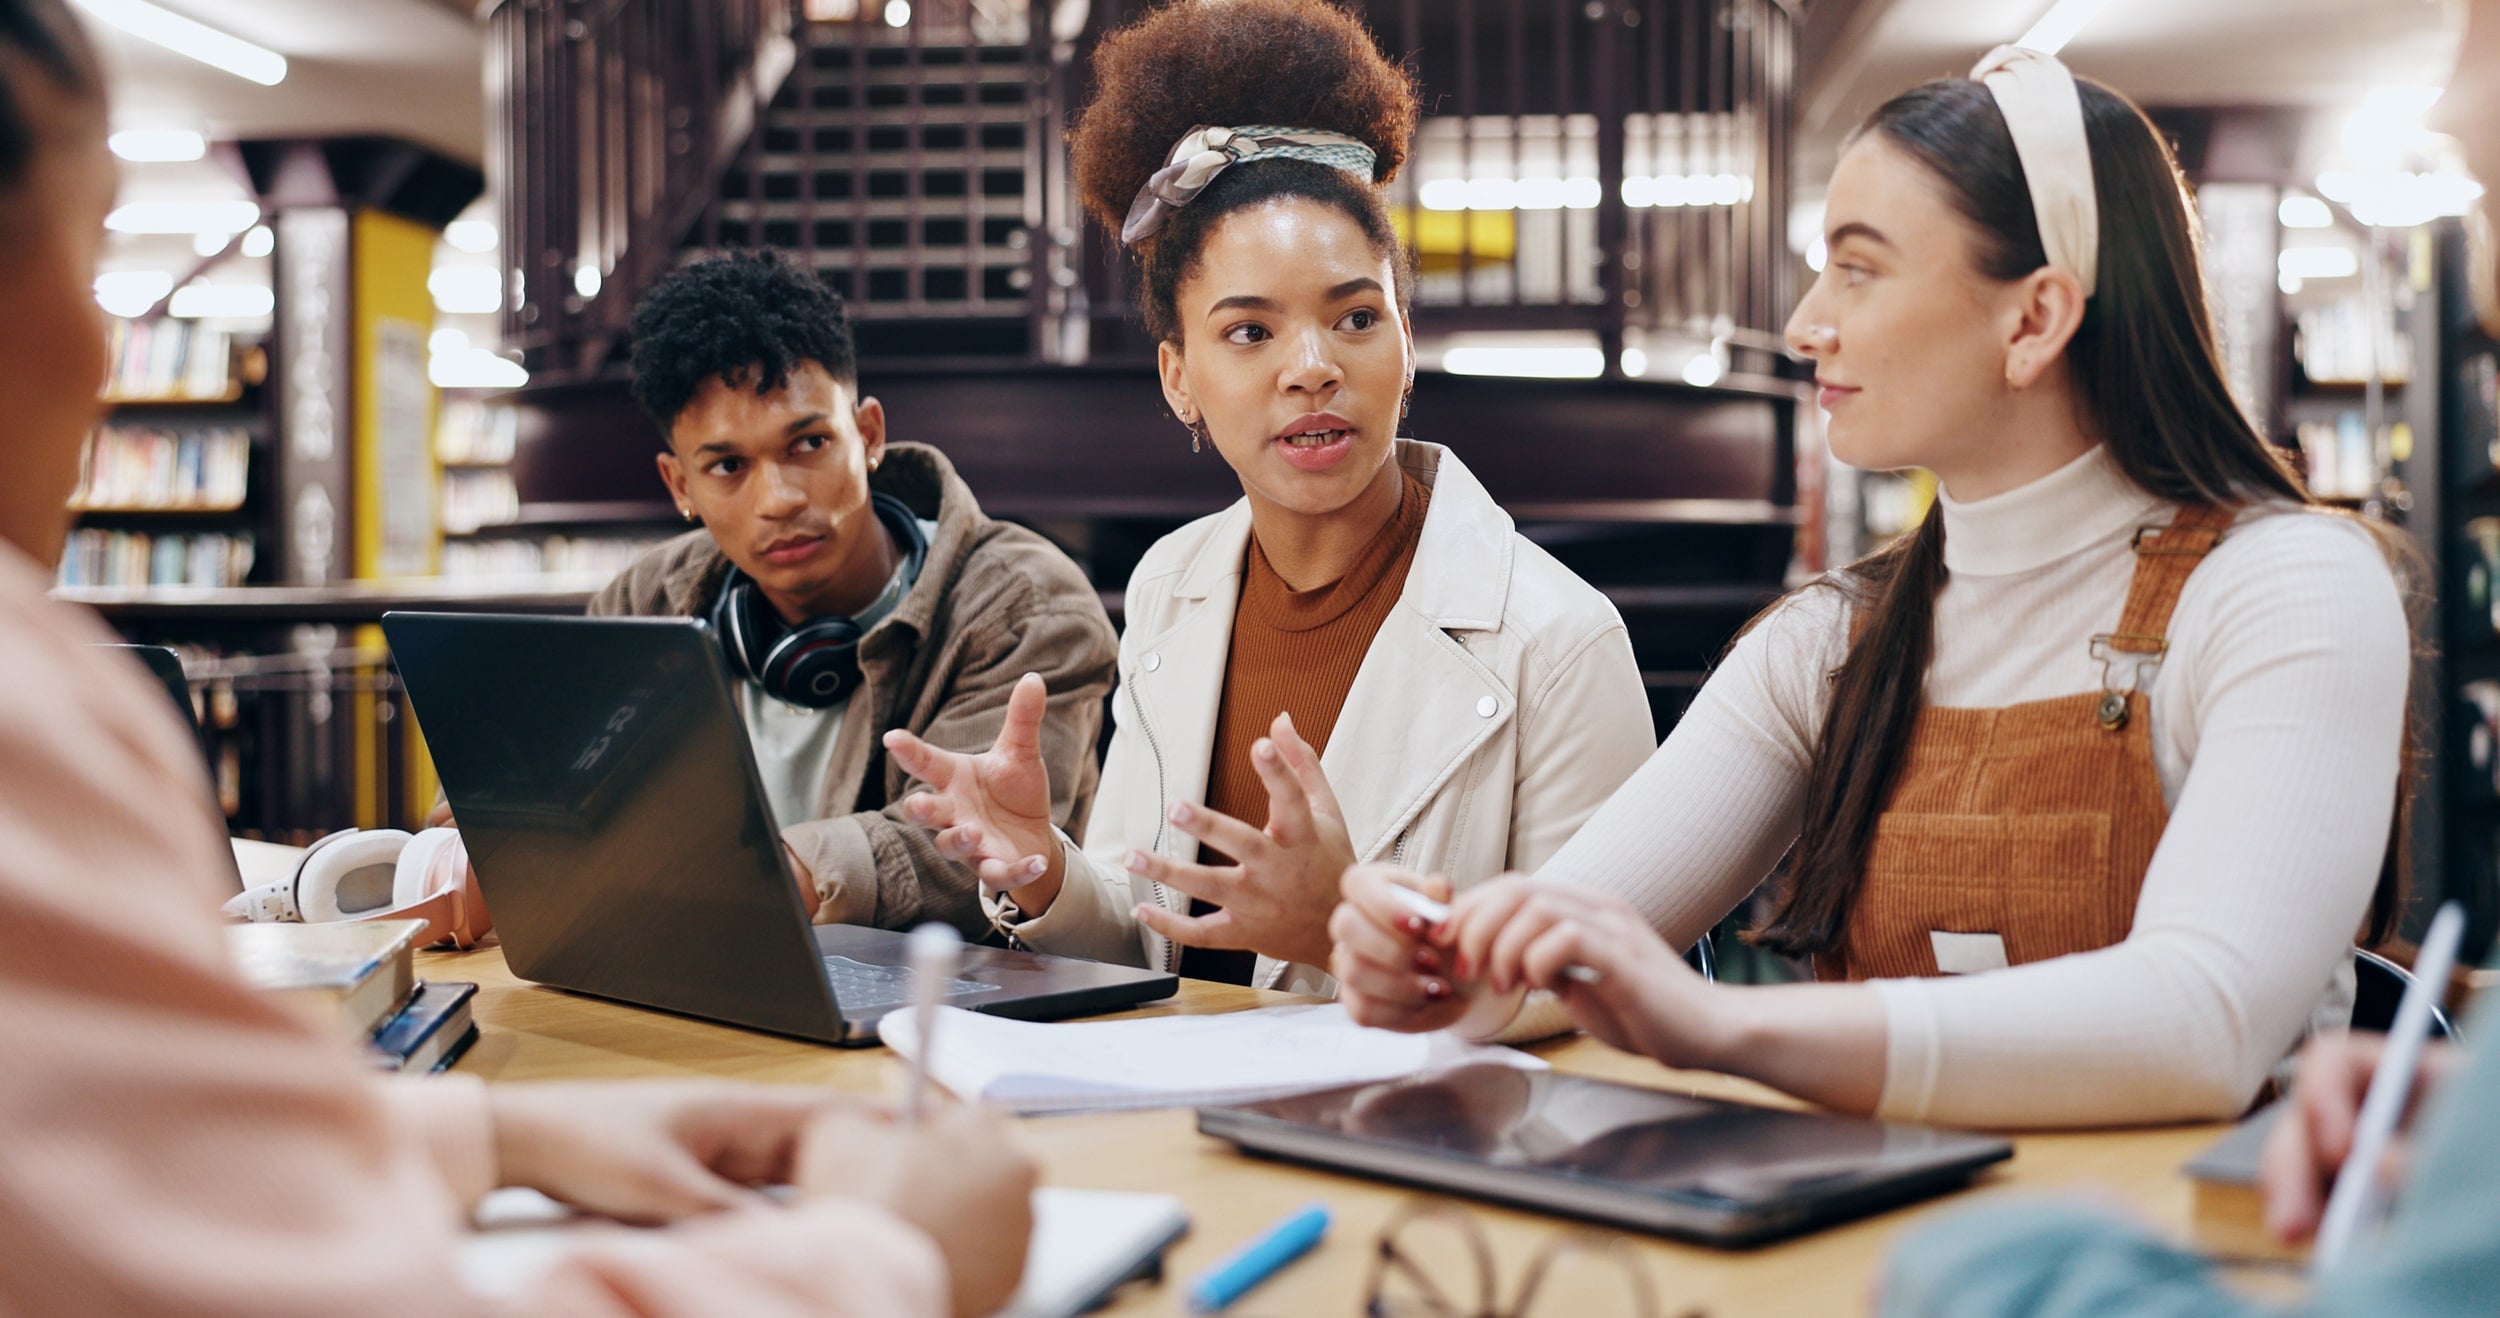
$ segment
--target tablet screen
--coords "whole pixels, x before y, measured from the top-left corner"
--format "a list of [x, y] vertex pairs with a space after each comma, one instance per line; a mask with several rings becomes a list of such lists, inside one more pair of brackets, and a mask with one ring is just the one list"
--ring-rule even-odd
[[1608, 1184], [1638, 1193], [1706, 1201], [1737, 1209], [1770, 1207], [1934, 1170], [1940, 1163], [2003, 1157], [2001, 1141], [1821, 1113], [1752, 1107], [1572, 1076], [1476, 1064], [1425, 1077], [1296, 1096], [1243, 1106], [1235, 1112], [1338, 1137], [1497, 1168]]

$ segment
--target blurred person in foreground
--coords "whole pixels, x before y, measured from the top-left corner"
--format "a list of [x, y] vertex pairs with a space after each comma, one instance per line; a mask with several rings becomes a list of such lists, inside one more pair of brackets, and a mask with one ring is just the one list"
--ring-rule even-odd
[[[966, 1314], [991, 1311], [1015, 1286], [1029, 1232], [1033, 1167], [992, 1121], [959, 1109], [907, 1130], [866, 1104], [816, 1090], [709, 1083], [488, 1086], [473, 1077], [376, 1078], [352, 1048], [236, 978], [215, 912], [223, 833], [204, 790], [195, 752], [136, 666], [90, 648], [116, 638], [88, 614], [45, 598], [86, 431], [95, 423], [108, 361], [92, 287], [104, 216], [115, 194], [105, 93], [94, 55], [62, 0], [0, 0], [0, 392], [11, 412], [0, 493], [0, 1059], [0, 1313], [446, 1314], [497, 1310], [498, 1302], [465, 1291], [454, 1259], [472, 1206], [495, 1185], [526, 1186], [615, 1219], [685, 1223], [630, 1239], [594, 1231], [527, 1294], [500, 1302], [527, 1313]], [[797, 1205], [778, 1208], [757, 1187], [795, 1182]]]
[[[2055, 1204], [1994, 1202], [1916, 1233], [1898, 1250], [1881, 1284], [1880, 1312], [1890, 1318], [1932, 1314], [1952, 1318], [2111, 1314], [2250, 1318], [2282, 1312], [2340, 1318], [2483, 1314], [2500, 1310], [2500, 1048], [2481, 1042], [2469, 1052], [2437, 1042], [2426, 1052], [2414, 1088], [2414, 1109], [2421, 1114], [2376, 1174], [2402, 1180], [2394, 1214], [2381, 1235], [2358, 1246], [2341, 1265], [2319, 1272], [2305, 1300], [2286, 1309], [2256, 1302], [2227, 1289], [2209, 1262], [2121, 1219]], [[2317, 1231], [2334, 1180], [2351, 1148], [2359, 1111], [2384, 1043], [2379, 1035], [2332, 1034], [2316, 1039], [2303, 1054], [2290, 1104], [2269, 1135], [2261, 1176], [2267, 1227], [2286, 1241], [2306, 1240]], [[2430, 123], [2458, 140], [2467, 167], [2488, 186], [2500, 185], [2500, 0], [2470, 0], [2458, 65]], [[2495, 198], [2487, 191], [2469, 225], [2475, 231], [2474, 294], [2485, 333], [2500, 339], [2500, 290], [2492, 244]], [[2500, 1017], [2484, 1010], [2464, 1027], [2469, 1041], [2500, 1025]]]

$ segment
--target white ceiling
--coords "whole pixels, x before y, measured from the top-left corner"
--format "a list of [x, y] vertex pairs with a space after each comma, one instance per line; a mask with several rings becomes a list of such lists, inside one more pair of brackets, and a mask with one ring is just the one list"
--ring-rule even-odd
[[[290, 66], [283, 82], [266, 88], [90, 20], [86, 24], [107, 70], [114, 128], [189, 128], [218, 139], [375, 133], [401, 136], [473, 165], [484, 158], [483, 35], [457, 0], [155, 0], [165, 7], [284, 55]], [[185, 163], [122, 163], [122, 202], [241, 199], [243, 185], [211, 160]], [[161, 270], [179, 277], [197, 261], [190, 238], [116, 234], [103, 252], [102, 268]], [[233, 257], [211, 277], [218, 282], [267, 284], [266, 262]]]
[[473, 165], [484, 157], [483, 36], [470, 18], [442, 0], [156, 0], [160, 5], [283, 54], [291, 65], [285, 81], [265, 88], [90, 21], [107, 67], [119, 127], [196, 127], [214, 137], [388, 133], [412, 139]]
[[[2074, 68], [2150, 105], [2295, 105], [2327, 108], [2356, 105], [2372, 86], [2439, 84], [2453, 61], [2456, 22], [2449, 0], [2112, 0], [2061, 55]], [[1809, 33], [1807, 44], [1822, 56], [1806, 73], [1799, 115], [1798, 176], [1817, 192], [1847, 131], [1889, 96], [1927, 78], [1962, 75], [1989, 47], [2016, 39], [2052, 6], [2048, 0], [1822, 0], [1809, 10], [1808, 24], [1832, 24], [1838, 31]]]

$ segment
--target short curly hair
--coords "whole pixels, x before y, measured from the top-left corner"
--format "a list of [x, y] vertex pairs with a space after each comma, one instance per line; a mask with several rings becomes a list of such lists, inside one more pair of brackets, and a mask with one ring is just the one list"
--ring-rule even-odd
[[663, 277], [639, 301], [630, 320], [632, 390], [666, 437], [678, 416], [707, 381], [717, 375], [733, 388], [751, 385], [759, 396], [784, 386], [793, 371], [811, 360], [846, 387], [857, 384], [855, 348], [843, 300], [821, 277], [770, 251], [743, 251], [692, 262]]
[[1139, 309], [1150, 334], [1166, 342], [1179, 339], [1176, 296], [1218, 220], [1236, 210], [1283, 196], [1309, 199], [1345, 212], [1396, 267], [1402, 304], [1411, 282], [1379, 189], [1403, 168], [1420, 111], [1414, 76], [1384, 56], [1364, 24], [1328, 0], [1172, 0], [1102, 40], [1092, 60], [1096, 91], [1075, 126], [1072, 143], [1077, 189], [1089, 213], [1116, 236], [1136, 195], [1179, 139], [1197, 126], [1275, 125], [1337, 132], [1364, 142], [1377, 156], [1370, 186], [1339, 169], [1302, 160], [1264, 160], [1227, 171], [1140, 247]]

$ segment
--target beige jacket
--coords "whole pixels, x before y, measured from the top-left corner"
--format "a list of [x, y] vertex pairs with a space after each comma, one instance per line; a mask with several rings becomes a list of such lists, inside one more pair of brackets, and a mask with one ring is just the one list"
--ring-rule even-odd
[[[991, 932], [972, 870], [937, 854], [931, 833], [903, 817], [899, 803], [918, 785], [883, 753], [882, 734], [900, 727], [943, 749], [972, 753], [989, 750], [1003, 721], [1008, 695], [1022, 673], [1040, 673], [1051, 692], [1040, 744], [1053, 789], [1053, 817], [1072, 833], [1084, 830], [1096, 780], [1095, 756], [1104, 698], [1110, 689], [1117, 642], [1098, 595], [1078, 567], [1040, 535], [985, 516], [944, 455], [924, 444], [892, 443], [870, 484], [938, 525], [919, 579], [894, 612], [869, 631], [860, 644], [861, 680], [838, 735], [816, 819], [785, 828], [782, 836], [813, 874], [822, 903], [817, 920], [900, 928], [942, 918], [976, 939]], [[700, 528], [655, 548], [633, 563], [590, 602], [591, 615], [707, 616], [730, 562]]]
[[[1321, 759], [1361, 861], [1388, 860], [1449, 877], [1461, 889], [1509, 870], [1537, 869], [1655, 749], [1648, 703], [1622, 620], [1604, 596], [1525, 538], [1454, 454], [1438, 446], [1400, 440], [1396, 460], [1434, 491], [1403, 593], [1367, 652]], [[1069, 847], [1066, 885], [1045, 915], [1028, 920], [997, 898], [986, 903], [1000, 928], [1037, 950], [1176, 970], [1178, 950], [1135, 920], [1135, 905], [1151, 902], [1185, 913], [1188, 896], [1124, 871], [1122, 858], [1132, 847], [1193, 861], [1198, 842], [1164, 822], [1175, 802], [1202, 803], [1250, 528], [1246, 501], [1185, 526], [1149, 548], [1129, 584], [1114, 732], [1084, 848]], [[1254, 981], [1258, 986], [1333, 995], [1335, 982], [1321, 968], [1260, 958]]]

